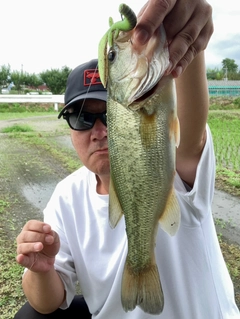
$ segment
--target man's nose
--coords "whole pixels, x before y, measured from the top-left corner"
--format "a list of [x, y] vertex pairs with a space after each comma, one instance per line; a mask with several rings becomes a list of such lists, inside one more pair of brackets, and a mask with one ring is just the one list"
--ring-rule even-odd
[[102, 122], [102, 120], [98, 118], [95, 122], [94, 127], [93, 125], [93, 129], [97, 134], [101, 134], [103, 137], [107, 135], [107, 129], [106, 125]]

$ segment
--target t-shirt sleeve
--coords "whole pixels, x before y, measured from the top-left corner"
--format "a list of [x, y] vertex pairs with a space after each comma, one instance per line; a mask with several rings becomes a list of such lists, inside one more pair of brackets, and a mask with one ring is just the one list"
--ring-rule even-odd
[[187, 189], [177, 172], [174, 184], [175, 189], [178, 197], [181, 197], [181, 200], [185, 201], [189, 207], [193, 209], [198, 221], [205, 217], [207, 213], [211, 213], [211, 207], [214, 194], [215, 180], [215, 159], [214, 150], [211, 132], [209, 127], [207, 124], [206, 128], [207, 136], [206, 141], [196, 172], [196, 176], [194, 184], [192, 189], [188, 190]]

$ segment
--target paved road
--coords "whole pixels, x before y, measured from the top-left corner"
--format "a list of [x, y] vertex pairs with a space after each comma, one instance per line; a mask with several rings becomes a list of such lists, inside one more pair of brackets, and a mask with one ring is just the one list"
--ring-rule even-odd
[[223, 236], [230, 240], [230, 241], [238, 243], [240, 246], [240, 199], [219, 190], [215, 190], [215, 193], [212, 207], [213, 213], [213, 217], [223, 221], [218, 224], [217, 229], [221, 232]]

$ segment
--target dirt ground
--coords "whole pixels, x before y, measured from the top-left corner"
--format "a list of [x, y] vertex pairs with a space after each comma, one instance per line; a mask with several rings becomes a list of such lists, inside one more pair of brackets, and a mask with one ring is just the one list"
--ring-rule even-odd
[[[27, 220], [34, 219], [42, 219], [42, 211], [46, 205], [57, 183], [73, 170], [64, 162], [64, 154], [67, 154], [67, 158], [72, 157], [77, 163], [77, 156], [71, 144], [67, 124], [62, 120], [57, 120], [57, 115], [50, 115], [45, 117], [35, 117], [24, 119], [4, 121], [0, 121], [0, 129], [17, 124], [28, 124], [38, 133], [38, 137], [41, 142], [33, 147], [29, 147], [29, 142], [25, 143], [20, 139], [16, 137], [11, 137], [11, 134], [0, 133], [0, 199], [10, 203], [10, 207], [7, 215], [5, 221], [0, 227], [4, 227], [7, 231], [10, 237], [15, 238]], [[53, 152], [59, 150], [62, 154], [61, 158]], [[240, 286], [236, 293], [240, 301]]]
[[[0, 197], [6, 201], [11, 203], [11, 225], [6, 225], [13, 236], [20, 230], [27, 220], [36, 218], [42, 220], [42, 211], [49, 199], [57, 183], [72, 171], [64, 167], [63, 163], [53, 156], [49, 156], [49, 152], [46, 151], [46, 145], [54, 150], [57, 144], [59, 149], [63, 149], [64, 154], [64, 148], [72, 149], [73, 157], [77, 157], [72, 148], [70, 139], [65, 122], [56, 120], [56, 117], [51, 115], [45, 118], [35, 118], [5, 121], [0, 121], [0, 130], [4, 127], [11, 126], [15, 124], [27, 124], [34, 128], [34, 130], [39, 131], [39, 138], [45, 146], [37, 145], [30, 147], [28, 143], [21, 142], [17, 137], [11, 137], [11, 134], [0, 133]], [[48, 132], [56, 132], [53, 136]]]

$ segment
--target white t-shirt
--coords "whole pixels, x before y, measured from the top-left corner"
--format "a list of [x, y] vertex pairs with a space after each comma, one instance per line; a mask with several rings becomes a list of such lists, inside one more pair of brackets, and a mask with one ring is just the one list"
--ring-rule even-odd
[[145, 319], [149, 318], [172, 319], [240, 319], [240, 315], [234, 300], [233, 286], [220, 250], [211, 211], [211, 205], [214, 192], [215, 168], [215, 161], [212, 140], [209, 128], [207, 128], [207, 141], [197, 169], [196, 179], [193, 189], [188, 193], [178, 174], [174, 184], [181, 209], [181, 225], [176, 235], [172, 237], [167, 234], [159, 227], [157, 236], [155, 253], [165, 299], [163, 312], [159, 315], [149, 315], [137, 307], [132, 311], [126, 312], [122, 309], [121, 300], [121, 280], [127, 252], [127, 241], [124, 216], [113, 230], [110, 226], [108, 218], [108, 195], [99, 195], [96, 191], [96, 176], [84, 166], [70, 175], [58, 184], [44, 212], [44, 219], [59, 234], [61, 243], [60, 251], [56, 257], [55, 268], [59, 271], [66, 290], [66, 302], [62, 305], [62, 309], [69, 306], [75, 294], [75, 282], [79, 281], [81, 289], [93, 318], [100, 319]]

